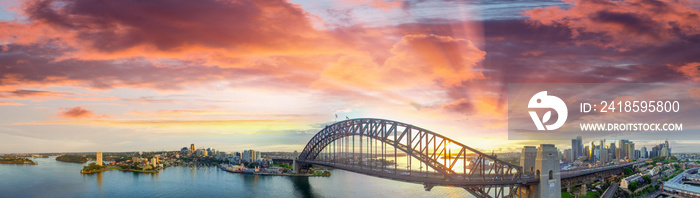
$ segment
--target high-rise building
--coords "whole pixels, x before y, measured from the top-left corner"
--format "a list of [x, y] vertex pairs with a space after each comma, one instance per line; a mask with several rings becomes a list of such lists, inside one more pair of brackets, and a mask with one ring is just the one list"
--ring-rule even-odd
[[581, 136], [577, 136], [577, 138], [576, 139], [572, 139], [572, 161], [575, 161], [578, 157], [583, 156], [583, 148]]
[[151, 158], [151, 162], [150, 165], [154, 168], [157, 166], [158, 158], [157, 156], [153, 156], [155, 157]]
[[615, 159], [616, 155], [616, 150], [617, 150], [616, 146], [614, 142], [613, 142], [611, 143], [610, 144], [610, 145], [608, 149], [610, 154], [612, 155], [612, 159], [611, 157], [610, 160]]
[[96, 154], [96, 164], [100, 166], [103, 166], [103, 158], [101, 150], [100, 152], [99, 150]]
[[572, 163], [574, 162], [574, 158], [572, 156], [572, 149], [565, 149], [564, 152], [564, 157], [566, 160], [566, 162]]
[[662, 147], [660, 150], [660, 155], [658, 155], [664, 157], [669, 156], [669, 152], [670, 153], [667, 147]]
[[257, 151], [250, 149], [252, 150], [244, 150], [243, 155], [242, 157], [243, 161], [252, 162], [256, 162], [259, 157], [259, 152], [255, 152]]
[[589, 150], [590, 149], [587, 157], [589, 161], [594, 162], [595, 162], [596, 158], [595, 157], [595, 148], [596, 150], [595, 142], [593, 141], [591, 141], [589, 146]]
[[594, 162], [601, 159], [600, 157], [601, 155], [601, 149], [595, 148], [593, 154], [594, 152], [591, 162]]
[[[622, 139], [620, 140], [618, 145], [620, 150], [619, 154], [616, 155], [617, 159], [621, 159], [630, 158], [630, 153], [633, 157], [634, 150], [630, 151], [628, 150], [629, 146], [625, 145], [631, 143], [629, 140]], [[632, 148], [634, 147], [633, 145]]]
[[640, 153], [640, 157], [643, 158], [648, 158], [648, 154], [646, 146], [643, 146], [641, 149]]
[[625, 145], [626, 157], [629, 159], [636, 159], [635, 154], [635, 150], [634, 143], [632, 142], [627, 142]]
[[600, 150], [600, 160], [602, 163], [606, 163], [610, 161], [609, 153], [608, 149], [605, 148]]
[[193, 153], [194, 152], [196, 151], [195, 146], [195, 145], [193, 142], [190, 147], [190, 149]]

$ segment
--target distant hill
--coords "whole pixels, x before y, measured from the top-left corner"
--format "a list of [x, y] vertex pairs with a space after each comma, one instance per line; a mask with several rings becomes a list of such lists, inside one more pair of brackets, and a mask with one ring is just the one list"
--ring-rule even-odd
[[84, 163], [88, 161], [88, 160], [85, 156], [79, 155], [75, 155], [65, 154], [67, 155], [62, 155], [57, 157], [56, 160], [58, 161], [67, 162], [80, 163]]

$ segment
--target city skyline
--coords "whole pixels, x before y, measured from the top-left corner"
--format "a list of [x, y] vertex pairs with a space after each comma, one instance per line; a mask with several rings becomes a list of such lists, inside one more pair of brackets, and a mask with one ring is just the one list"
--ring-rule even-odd
[[[80, 152], [93, 151], [114, 152], [178, 149], [193, 142], [229, 151], [254, 148], [261, 151], [301, 151], [308, 141], [326, 125], [349, 118], [380, 118], [408, 123], [442, 134], [466, 145], [489, 152], [519, 151], [524, 145], [539, 145], [540, 140], [508, 140], [507, 83], [700, 83], [700, 59], [697, 38], [700, 34], [700, 19], [682, 16], [700, 14], [698, 2], [662, 1], [669, 9], [661, 11], [650, 8], [642, 1], [611, 1], [605, 5], [587, 1], [537, 1], [511, 4], [507, 1], [480, 3], [465, 1], [390, 1], [378, 0], [356, 1], [244, 1], [237, 3], [222, 1], [162, 1], [164, 6], [155, 8], [146, 3], [109, 2], [109, 6], [83, 0], [65, 1], [17, 0], [0, 3], [0, 128], [0, 153]], [[644, 140], [636, 140], [633, 133], [580, 134], [584, 139], [630, 140], [639, 146], [656, 144], [657, 140], [668, 139], [676, 152], [692, 152], [700, 148], [700, 141], [684, 138], [684, 133], [698, 133], [697, 123], [686, 123], [687, 130], [680, 132], [663, 132]], [[700, 98], [700, 89], [696, 87], [676, 92], [695, 105]], [[572, 136], [564, 140], [545, 140], [563, 149], [570, 146]], [[675, 116], [689, 118], [692, 112], [685, 111]]]

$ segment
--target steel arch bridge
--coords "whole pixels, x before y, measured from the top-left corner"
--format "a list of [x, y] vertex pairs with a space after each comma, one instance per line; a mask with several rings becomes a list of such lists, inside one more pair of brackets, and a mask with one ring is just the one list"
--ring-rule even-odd
[[[522, 191], [517, 187], [531, 185], [539, 181], [531, 175], [523, 174], [523, 167], [498, 159], [493, 155], [489, 155], [434, 132], [408, 124], [384, 119], [361, 118], [342, 121], [327, 126], [315, 135], [308, 143], [297, 159], [299, 172], [303, 172], [313, 165], [321, 165], [379, 177], [415, 183], [423, 183], [426, 190], [430, 190], [433, 186], [452, 186], [461, 187], [477, 197], [517, 197]], [[413, 168], [418, 165], [418, 169]]]

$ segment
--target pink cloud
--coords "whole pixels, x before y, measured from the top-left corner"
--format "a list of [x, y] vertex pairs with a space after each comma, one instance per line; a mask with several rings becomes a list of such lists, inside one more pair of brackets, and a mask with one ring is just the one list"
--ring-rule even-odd
[[80, 106], [76, 106], [78, 107], [69, 108], [68, 110], [68, 108], [58, 114], [59, 117], [69, 118], [73, 119], [88, 118], [97, 118], [110, 117], [106, 115], [99, 115], [94, 113], [94, 111], [86, 109]]

